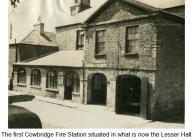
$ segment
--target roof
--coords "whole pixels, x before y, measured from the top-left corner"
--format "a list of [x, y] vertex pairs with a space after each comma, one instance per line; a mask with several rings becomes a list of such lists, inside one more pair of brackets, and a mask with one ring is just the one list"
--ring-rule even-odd
[[171, 13], [181, 17], [185, 17], [185, 5], [181, 5], [173, 7], [162, 9], [164, 10]]
[[[163, 1], [153, 0], [156, 2], [150, 2], [150, 0], [119, 0], [125, 2], [126, 2], [135, 6], [141, 8], [150, 12], [156, 12], [160, 10], [161, 9], [169, 8], [170, 7], [174, 7], [182, 5], [184, 5], [184, 0], [178, 0], [171, 2], [168, 1], [170, 0], [161, 0]], [[74, 16], [68, 15], [68, 17], [65, 17], [69, 20], [66, 20], [65, 24], [61, 25], [59, 25], [55, 28], [59, 28], [64, 26], [68, 26], [72, 25], [85, 23], [91, 18], [98, 12], [102, 10], [101, 9], [107, 5], [111, 4], [111, 3], [116, 0], [104, 0], [104, 2], [97, 6], [92, 7], [79, 13]]]
[[52, 32], [44, 32], [43, 36], [44, 34], [50, 41], [55, 42], [56, 42], [56, 34]]
[[135, 0], [141, 2], [156, 8], [163, 9], [177, 6], [182, 5], [186, 4], [185, 3], [185, 0]]
[[83, 66], [84, 52], [83, 50], [71, 50], [69, 51], [59, 51], [55, 53], [45, 56], [41, 58], [36, 59], [31, 61], [25, 62], [18, 62], [13, 65], [33, 66], [51, 66], [68, 67], [81, 67]]
[[152, 6], [142, 2], [134, 0], [120, 0], [126, 2], [135, 6], [143, 9], [149, 11], [153, 12], [158, 10], [158, 8]]
[[80, 24], [85, 22], [86, 21], [95, 13], [104, 5], [109, 2], [107, 1], [109, 0], [103, 0], [105, 1], [100, 4], [101, 5], [94, 6], [79, 13], [73, 16], [72, 16], [69, 14], [66, 21], [63, 25], [59, 25], [55, 28], [57, 28], [70, 25]]
[[[14, 26], [13, 27], [12, 31], [14, 39], [15, 38], [17, 38], [17, 43], [19, 39], [21, 36], [23, 40], [24, 35], [25, 35], [30, 32], [34, 23], [36, 23], [39, 16], [42, 16], [42, 21], [46, 24], [45, 29], [48, 31], [54, 31], [56, 26], [62, 26], [68, 24], [68, 26], [71, 19], [74, 24], [74, 22], [70, 13], [70, 8], [73, 4], [73, 0], [24, 0], [20, 0], [21, 3], [14, 10], [11, 14], [10, 20]], [[164, 9], [163, 8], [175, 7], [173, 6], [184, 5], [184, 0], [135, 0], [144, 3], [153, 7]], [[96, 7], [100, 7], [102, 4], [108, 0], [90, 0], [92, 9]], [[88, 16], [93, 13], [88, 12], [87, 14], [83, 16], [83, 21], [85, 21], [85, 17], [84, 16], [88, 17]]]
[[176, 21], [183, 23], [185, 22], [184, 16], [174, 13], [163, 10], [158, 10], [160, 11], [156, 14], [159, 15], [162, 17]]
[[[31, 45], [46, 46], [58, 46], [56, 42], [55, 33], [47, 32], [42, 33], [44, 34], [40, 34], [40, 32], [36, 30], [34, 30], [32, 31], [22, 39], [16, 40], [16, 43], [19, 44], [27, 44]], [[15, 43], [15, 40], [9, 40], [11, 41], [8, 43], [13, 44]]]

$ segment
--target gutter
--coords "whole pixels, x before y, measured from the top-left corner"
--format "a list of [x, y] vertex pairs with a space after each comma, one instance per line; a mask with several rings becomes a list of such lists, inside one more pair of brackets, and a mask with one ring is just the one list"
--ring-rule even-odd
[[83, 23], [79, 22], [81, 23], [77, 23], [65, 25], [55, 27], [56, 30], [59, 29], [72, 26], [81, 25]]

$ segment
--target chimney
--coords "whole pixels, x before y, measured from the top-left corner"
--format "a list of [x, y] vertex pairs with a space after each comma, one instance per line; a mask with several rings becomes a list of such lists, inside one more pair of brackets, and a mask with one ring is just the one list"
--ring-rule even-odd
[[79, 13], [80, 12], [81, 12], [91, 7], [90, 4], [90, 0], [74, 0], [73, 5], [74, 3], [74, 5], [70, 7], [71, 13], [72, 17], [73, 16]]
[[39, 32], [41, 34], [45, 33], [44, 32], [44, 23], [39, 23], [32, 26], [35, 28], [33, 29]]

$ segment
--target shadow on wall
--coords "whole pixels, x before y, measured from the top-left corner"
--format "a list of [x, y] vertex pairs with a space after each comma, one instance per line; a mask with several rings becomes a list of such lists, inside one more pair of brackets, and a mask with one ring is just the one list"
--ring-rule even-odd
[[[168, 106], [168, 104], [160, 103], [160, 99], [157, 95], [151, 94], [149, 93], [154, 93], [154, 90], [151, 84], [148, 83], [149, 88], [148, 95], [148, 105], [149, 103], [148, 110], [149, 110], [148, 114], [150, 117], [149, 119], [154, 121], [158, 121], [170, 123], [184, 123], [185, 121], [185, 102], [183, 100], [175, 101], [171, 104], [173, 104], [173, 109]], [[165, 109], [164, 107], [165, 105]]]

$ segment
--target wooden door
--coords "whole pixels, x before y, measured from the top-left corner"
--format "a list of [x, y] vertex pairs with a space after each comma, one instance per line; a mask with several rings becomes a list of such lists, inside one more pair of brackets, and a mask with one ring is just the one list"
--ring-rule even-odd
[[148, 119], [148, 78], [147, 77], [143, 77], [142, 79], [141, 86], [141, 90], [140, 105], [140, 114], [142, 118], [147, 119]]

